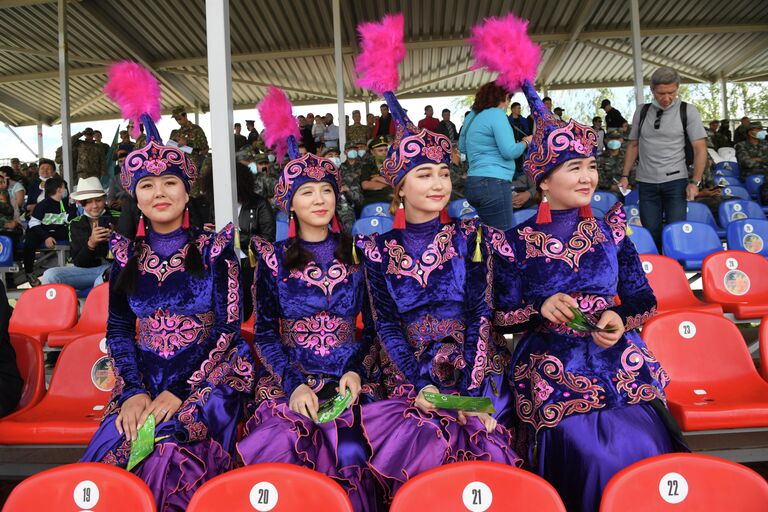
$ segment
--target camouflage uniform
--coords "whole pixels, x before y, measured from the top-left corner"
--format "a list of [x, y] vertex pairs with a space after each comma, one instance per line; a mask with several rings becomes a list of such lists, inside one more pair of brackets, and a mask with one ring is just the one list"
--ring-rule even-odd
[[[768, 141], [760, 141], [756, 144], [752, 144], [748, 139], [735, 145], [736, 155], [741, 171], [742, 178], [754, 174], [763, 174], [768, 172]], [[761, 157], [763, 161], [755, 160]]]
[[134, 148], [137, 149], [143, 148], [147, 143], [146, 135], [142, 132], [139, 137], [136, 140], [134, 144]]
[[346, 128], [347, 142], [354, 144], [365, 144], [371, 138], [371, 134], [372, 130], [370, 126], [359, 124], [361, 125], [356, 125], [352, 124]]
[[363, 196], [360, 181], [360, 175], [362, 164], [358, 161], [352, 164], [346, 160], [340, 167], [341, 176], [344, 184], [348, 188], [348, 192], [343, 192], [340, 198], [337, 207], [337, 212], [344, 228], [346, 232], [351, 232], [351, 229], [356, 219], [356, 213], [362, 208], [363, 200]]
[[100, 144], [83, 140], [78, 140], [76, 135], [73, 139], [73, 146], [76, 147], [77, 158], [73, 160], [76, 173], [79, 179], [91, 177], [96, 177], [100, 178], [106, 172], [106, 161], [104, 151]]
[[259, 174], [254, 175], [254, 191], [266, 198], [271, 202], [275, 192], [275, 187], [279, 178], [279, 173], [276, 166], [273, 164], [258, 173]]
[[[601, 152], [597, 157], [596, 161], [598, 172], [598, 190], [610, 191], [616, 183], [614, 180], [619, 181], [623, 172], [625, 153], [623, 146], [616, 155], [611, 155], [612, 151], [608, 150]], [[635, 170], [633, 167], [629, 177], [629, 188], [634, 189], [636, 185]]]

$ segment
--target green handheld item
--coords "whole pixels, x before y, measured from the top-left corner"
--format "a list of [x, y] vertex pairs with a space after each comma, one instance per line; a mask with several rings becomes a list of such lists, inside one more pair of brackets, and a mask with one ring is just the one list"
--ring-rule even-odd
[[155, 419], [154, 414], [150, 414], [143, 425], [138, 431], [137, 439], [131, 443], [131, 450], [129, 460], [126, 469], [129, 471], [137, 465], [149, 455], [153, 452], [155, 443]]
[[341, 415], [350, 404], [352, 400], [351, 392], [347, 389], [345, 394], [339, 394], [321, 404], [318, 409], [317, 418], [317, 423], [323, 423], [331, 421]]
[[486, 413], [492, 413], [496, 412], [494, 407], [490, 398], [486, 397], [472, 397], [456, 395], [429, 392], [425, 391], [423, 395], [425, 399], [439, 408], [469, 412]]
[[604, 328], [597, 327], [582, 311], [576, 308], [570, 307], [571, 310], [574, 314], [574, 319], [566, 323], [566, 325], [575, 331], [582, 332], [614, 332], [618, 329], [616, 327]]

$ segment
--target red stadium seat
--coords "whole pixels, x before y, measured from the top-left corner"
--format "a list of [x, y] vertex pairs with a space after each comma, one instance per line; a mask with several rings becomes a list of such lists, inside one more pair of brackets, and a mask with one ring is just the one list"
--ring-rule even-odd
[[690, 311], [676, 311], [656, 316], [646, 323], [642, 332], [642, 337], [668, 373], [671, 381], [666, 390], [669, 409], [684, 431], [768, 427], [768, 384], [758, 375], [744, 340], [735, 324], [723, 316]]
[[22, 293], [17, 302], [10, 320], [9, 332], [13, 332], [25, 334], [35, 339], [43, 345], [47, 340], [48, 333], [69, 328], [76, 324], [78, 305], [77, 294], [72, 286], [61, 284], [50, 284], [32, 288]]
[[760, 372], [764, 379], [768, 382], [768, 318], [764, 317], [761, 322], [760, 327], [759, 343], [760, 365]]
[[71, 342], [83, 336], [104, 332], [107, 324], [108, 315], [109, 283], [104, 283], [93, 288], [87, 297], [79, 319], [76, 325], [72, 328], [60, 331], [51, 332], [48, 336], [48, 346], [53, 347], [62, 347]]
[[62, 466], [47, 470], [30, 477], [20, 483], [11, 493], [2, 512], [56, 511], [61, 512], [78, 512], [82, 511], [99, 512], [103, 511], [116, 512], [154, 512], [156, 507], [153, 495], [145, 483], [138, 477], [123, 469], [100, 463], [76, 463]]
[[609, 482], [604, 490], [600, 512], [661, 512], [728, 511], [751, 512], [765, 511], [768, 504], [768, 484], [759, 474], [744, 466], [726, 460], [699, 454], [676, 453], [652, 457], [638, 462], [617, 473]]
[[683, 269], [677, 261], [666, 256], [647, 254], [641, 254], [640, 257], [646, 276], [657, 299], [657, 309], [660, 313], [675, 310], [694, 310], [722, 314], [722, 308], [717, 304], [711, 304], [705, 303], [696, 298], [691, 289]]
[[20, 414], [37, 404], [43, 397], [45, 392], [44, 360], [40, 344], [35, 340], [23, 334], [13, 333], [10, 337], [10, 341], [16, 353], [16, 363], [24, 383], [19, 403], [13, 414]]
[[743, 251], [725, 251], [709, 256], [705, 259], [702, 268], [703, 287], [704, 295], [707, 301], [721, 304], [725, 311], [732, 314], [738, 319], [747, 319], [758, 318], [768, 314], [768, 262], [763, 256]]
[[396, 494], [392, 503], [391, 512], [436, 512], [466, 510], [480, 510], [490, 512], [524, 511], [551, 512], [565, 512], [565, 508], [557, 492], [548, 482], [528, 471], [496, 463], [481, 461], [471, 461], [451, 464], [429, 470], [407, 481]]
[[25, 412], [0, 420], [0, 444], [12, 445], [21, 444], [37, 445], [42, 444], [73, 445], [84, 445], [88, 443], [98, 426], [115, 380], [110, 361], [107, 355], [104, 333], [81, 338], [64, 347], [55, 368], [48, 392], [38, 404]]
[[325, 475], [303, 467], [280, 463], [267, 463], [253, 465], [237, 469], [216, 477], [206, 483], [196, 491], [187, 508], [187, 512], [206, 512], [214, 510], [225, 510], [229, 512], [252, 512], [256, 510], [269, 510], [273, 512], [294, 512], [298, 511], [327, 512], [352, 512], [352, 505], [342, 487]]

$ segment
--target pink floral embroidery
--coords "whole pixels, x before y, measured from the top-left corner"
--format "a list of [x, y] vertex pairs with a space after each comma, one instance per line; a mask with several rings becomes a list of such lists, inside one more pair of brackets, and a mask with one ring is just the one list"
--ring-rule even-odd
[[442, 269], [443, 265], [458, 254], [452, 244], [452, 238], [455, 232], [455, 225], [447, 224], [438, 232], [421, 257], [415, 260], [405, 252], [405, 248], [393, 240], [386, 240], [385, 245], [385, 252], [389, 253], [390, 258], [386, 273], [398, 276], [406, 276], [415, 279], [424, 289], [427, 285], [429, 276], [435, 269]]
[[620, 203], [616, 203], [607, 213], [604, 218], [605, 221], [611, 230], [612, 236], [617, 245], [626, 237], [626, 215]]
[[366, 258], [370, 261], [373, 262], [381, 263], [382, 259], [378, 247], [374, 238], [370, 235], [366, 235], [358, 240], [358, 244], [362, 244], [362, 249]]
[[528, 154], [524, 167], [534, 181], [538, 175], [552, 168], [558, 161], [558, 156], [569, 150], [590, 157], [597, 143], [597, 134], [595, 130], [571, 120], [567, 123], [558, 121], [559, 127], [548, 133], [546, 143], [543, 139], [547, 131], [543, 129], [536, 129], [534, 135], [534, 141], [531, 145], [532, 149]]
[[435, 162], [439, 162], [442, 161], [444, 154], [442, 147], [435, 145], [425, 146], [422, 152], [427, 158]]
[[533, 404], [537, 407], [546, 401], [554, 390], [547, 382], [547, 381], [540, 376], [538, 372], [534, 371], [531, 374], [531, 382], [535, 399]]
[[163, 173], [167, 168], [166, 163], [160, 160], [150, 160], [145, 162], [145, 169], [149, 172], [155, 175], [159, 175]]
[[273, 245], [260, 237], [253, 237], [252, 242], [254, 248], [264, 262], [271, 271], [273, 276], [276, 276], [278, 272], [278, 267], [277, 258], [275, 254], [275, 250]]
[[281, 321], [281, 336], [283, 343], [289, 346], [297, 345], [301, 347], [311, 349], [315, 354], [324, 357], [330, 354], [331, 350], [345, 343], [351, 342], [354, 334], [354, 327], [351, 323], [340, 317], [331, 316], [328, 312], [324, 311], [311, 316], [296, 320], [285, 319]]
[[114, 257], [118, 262], [121, 266], [125, 266], [129, 258], [128, 251], [131, 241], [118, 234], [115, 234], [112, 240], [110, 249], [112, 252]]
[[415, 356], [418, 359], [433, 342], [449, 337], [454, 339], [460, 343], [464, 343], [464, 336], [465, 326], [459, 320], [453, 319], [439, 319], [435, 318], [430, 315], [427, 315], [418, 321], [410, 323], [407, 328], [407, 338], [410, 344], [416, 349]]
[[488, 226], [486, 228], [488, 232], [487, 237], [488, 243], [493, 250], [495, 252], [510, 262], [515, 262], [515, 257], [514, 252], [507, 240], [503, 232], [495, 228]]
[[402, 125], [398, 125], [392, 145], [398, 151], [391, 151], [382, 166], [381, 173], [393, 188], [405, 172], [405, 167], [412, 162], [419, 161], [421, 156], [427, 154], [424, 149], [432, 147], [437, 149], [430, 149], [427, 158], [436, 162], [444, 161], [448, 164], [450, 163], [451, 145], [450, 140], [444, 135], [431, 132], [425, 129], [419, 130], [411, 124], [408, 131], [413, 135], [407, 135]]
[[356, 266], [348, 266], [335, 260], [325, 272], [312, 261], [307, 264], [306, 268], [302, 271], [296, 270], [292, 270], [289, 275], [289, 278], [300, 279], [306, 282], [308, 286], [315, 286], [321, 289], [326, 296], [330, 299], [333, 289], [339, 284], [346, 281], [349, 275], [356, 273], [360, 268]]
[[537, 312], [533, 305], [529, 305], [510, 311], [496, 311], [494, 314], [494, 324], [498, 326], [511, 326], [527, 322], [533, 314], [537, 313]]
[[464, 360], [460, 344], [448, 342], [441, 345], [437, 351], [432, 361], [432, 373], [444, 386], [454, 386], [457, 380], [458, 371], [466, 367], [466, 363]]
[[594, 218], [582, 220], [578, 225], [571, 238], [565, 244], [550, 234], [539, 231], [534, 231], [530, 225], [518, 231], [526, 245], [526, 257], [544, 257], [546, 262], [556, 259], [564, 262], [570, 266], [574, 271], [578, 271], [579, 261], [582, 256], [593, 249], [593, 245], [608, 241], [596, 222]]
[[620, 359], [622, 367], [616, 374], [616, 388], [619, 393], [625, 392], [629, 399], [629, 405], [658, 398], [665, 400], [665, 396], [662, 390], [650, 384], [642, 383], [638, 385], [635, 381], [640, 369], [647, 364], [650, 364], [649, 368], [651, 375], [663, 388], [670, 381], [668, 376], [648, 348], [641, 349], [632, 343], [629, 342]]
[[138, 264], [139, 271], [142, 275], [151, 274], [155, 276], [160, 286], [170, 275], [176, 272], [185, 270], [184, 261], [190, 245], [185, 245], [180, 251], [170, 256], [168, 260], [162, 260], [152, 249], [149, 245], [144, 244]]
[[466, 239], [473, 233], [477, 231], [478, 227], [478, 223], [477, 219], [462, 219], [460, 222], [460, 228]]
[[215, 261], [229, 241], [230, 237], [225, 234], [217, 234], [214, 238], [211, 246], [210, 253], [210, 260], [211, 262]]
[[639, 313], [633, 316], [627, 318], [625, 322], [625, 330], [628, 331], [636, 329], [643, 325], [647, 320], [656, 315], [657, 310], [655, 305], [650, 310], [644, 313]]
[[485, 317], [481, 318], [476, 352], [470, 379], [469, 389], [479, 388], [485, 378], [488, 363], [489, 345], [491, 330], [490, 322]]
[[161, 308], [157, 310], [150, 316], [139, 320], [139, 340], [141, 345], [148, 348], [167, 360], [174, 355], [177, 350], [198, 342], [203, 338], [207, 337], [214, 321], [214, 313], [210, 312], [191, 316], [177, 315]]
[[239, 322], [240, 318], [240, 299], [239, 276], [239, 265], [236, 261], [226, 260], [227, 268], [227, 323]]

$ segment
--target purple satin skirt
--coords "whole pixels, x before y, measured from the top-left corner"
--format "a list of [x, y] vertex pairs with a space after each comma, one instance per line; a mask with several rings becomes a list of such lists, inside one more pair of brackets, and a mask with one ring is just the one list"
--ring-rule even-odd
[[537, 465], [534, 470], [556, 488], [569, 512], [598, 512], [603, 490], [612, 476], [629, 465], [646, 458], [676, 451], [673, 438], [659, 415], [650, 404], [644, 403], [617, 409], [602, 410], [568, 416], [553, 428], [542, 429], [539, 434]]
[[[199, 408], [199, 418], [208, 428], [209, 438], [201, 441], [189, 442], [179, 442], [176, 421], [166, 421], [156, 426], [156, 438], [168, 437], [156, 444], [154, 451], [131, 471], [144, 480], [154, 495], [158, 512], [184, 512], [195, 491], [208, 480], [231, 469], [232, 457], [242, 403], [240, 394], [228, 386], [217, 386], [211, 393], [206, 403]], [[119, 414], [115, 413], [105, 418], [91, 440], [81, 462], [102, 462], [125, 468], [130, 454], [130, 443], [116, 430], [115, 421]]]
[[[291, 411], [286, 400], [281, 398], [262, 402], [246, 425], [246, 434], [236, 447], [240, 459], [245, 465], [273, 462], [279, 462], [304, 466], [322, 473], [334, 479], [344, 488], [356, 512], [373, 512], [385, 510], [382, 489], [368, 465], [371, 449], [361, 425], [360, 414], [368, 405], [354, 405], [333, 421], [317, 424], [309, 418]], [[368, 402], [365, 395], [360, 395], [360, 402]]]

